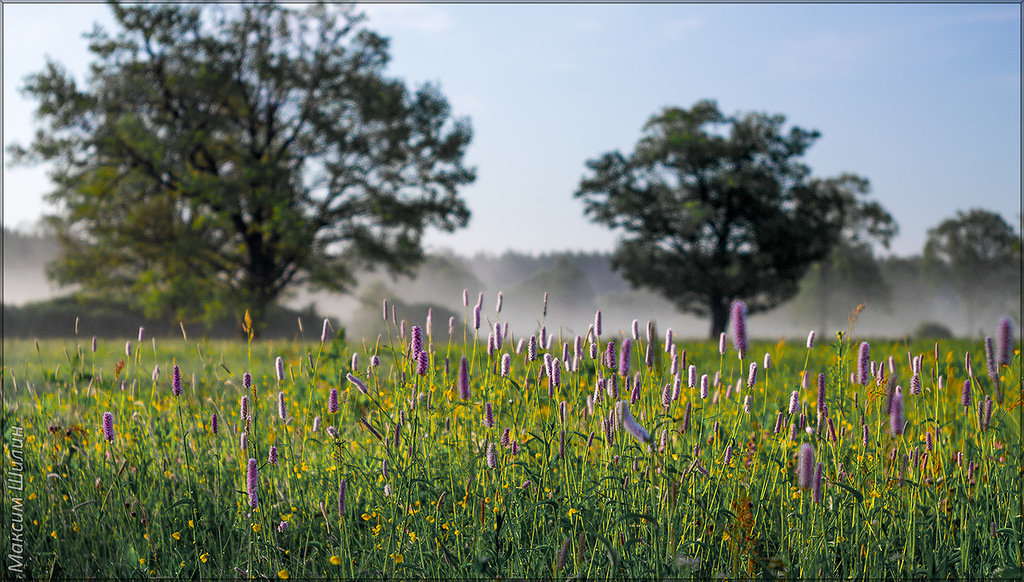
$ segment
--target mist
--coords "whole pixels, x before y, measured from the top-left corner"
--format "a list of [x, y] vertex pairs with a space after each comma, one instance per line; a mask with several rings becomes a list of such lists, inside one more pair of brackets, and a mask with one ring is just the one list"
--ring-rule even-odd
[[[473, 307], [483, 293], [479, 338], [484, 340], [495, 322], [507, 322], [514, 340], [534, 334], [543, 324], [555, 338], [569, 339], [586, 333], [598, 308], [602, 311], [604, 334], [629, 334], [634, 318], [645, 333], [648, 320], [654, 322], [661, 338], [669, 327], [679, 339], [707, 339], [711, 320], [679, 312], [670, 301], [648, 290], [634, 289], [611, 268], [608, 254], [555, 252], [539, 255], [511, 253], [465, 257], [449, 251], [429, 256], [412, 276], [392, 277], [382, 273], [360, 273], [358, 286], [348, 294], [296, 291], [285, 297], [285, 305], [298, 309], [314, 308], [317, 313], [337, 318], [350, 339], [372, 341], [385, 332], [382, 309], [385, 298], [389, 301], [389, 320], [423, 326], [429, 309], [433, 311], [433, 337], [447, 337], [449, 318], [454, 318], [457, 339], [462, 339], [462, 321], [472, 322]], [[959, 337], [978, 337], [992, 334], [999, 316], [1009, 316], [1020, 326], [1020, 307], [993, 305], [986, 313], [977, 313], [971, 327], [959, 299], [947, 289], [930, 287], [911, 266], [917, 258], [895, 260], [884, 269], [889, 287], [888, 298], [859, 297], [854, 283], [826, 291], [830, 309], [822, 314], [805, 287], [794, 299], [770, 312], [750, 315], [748, 327], [753, 338], [765, 340], [803, 339], [812, 328], [822, 340], [850, 328], [849, 315], [861, 303], [866, 304], [853, 325], [854, 337], [902, 338], [911, 336], [923, 322], [937, 322]], [[3, 304], [22, 305], [70, 293], [46, 279], [44, 265], [56, 257], [59, 249], [53, 240], [39, 234], [5, 233], [3, 261]], [[499, 292], [503, 295], [501, 313], [496, 311]], [[463, 304], [463, 290], [468, 292], [468, 307]], [[544, 294], [548, 296], [545, 312]]]

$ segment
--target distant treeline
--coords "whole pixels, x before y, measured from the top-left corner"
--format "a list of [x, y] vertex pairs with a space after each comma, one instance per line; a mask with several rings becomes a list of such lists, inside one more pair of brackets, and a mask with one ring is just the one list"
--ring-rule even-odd
[[[401, 319], [423, 325], [427, 311], [432, 309], [435, 328], [442, 330], [452, 316], [460, 323], [467, 311], [462, 302], [462, 289], [468, 289], [470, 307], [476, 304], [478, 292], [486, 292], [483, 313], [493, 324], [498, 291], [503, 292], [502, 320], [514, 322], [520, 332], [547, 317], [548, 323], [583, 325], [596, 309], [604, 309], [609, 321], [648, 317], [675, 326], [677, 333], [698, 337], [706, 333], [706, 325], [697, 317], [680, 315], [671, 303], [649, 291], [634, 289], [611, 267], [609, 254], [597, 252], [556, 252], [534, 255], [513, 252], [467, 257], [448, 252], [429, 256], [413, 277], [394, 279], [372, 274], [362, 276], [355, 308], [333, 308], [330, 298], [317, 297], [314, 304], [298, 310], [281, 307], [273, 313], [265, 337], [294, 337], [298, 334], [297, 319], [303, 317], [306, 338], [319, 337], [321, 312], [334, 316], [352, 337], [372, 338], [384, 331], [381, 313], [382, 299], [389, 299]], [[1009, 316], [1020, 325], [1020, 284], [968, 320], [962, 298], [958, 297], [947, 274], [944, 279], [929, 272], [920, 256], [875, 259], [882, 279], [867, 284], [855, 274], [830, 281], [825, 288], [813, 268], [802, 283], [800, 292], [788, 303], [759, 317], [765, 336], [797, 336], [809, 329], [831, 330], [848, 328], [848, 315], [861, 302], [869, 306], [858, 322], [859, 333], [898, 338], [930, 326], [931, 333], [947, 331], [957, 336], [977, 336], [1002, 316]], [[52, 290], [38, 289], [5, 299], [4, 334], [11, 337], [47, 337], [72, 335], [76, 316], [79, 320], [79, 334], [116, 337], [133, 336], [143, 324], [155, 334], [179, 334], [178, 321], [151, 321], [132, 307], [66, 297], [54, 299]], [[43, 281], [43, 266], [59, 252], [53, 240], [43, 235], [4, 231], [5, 292], [21, 281]], [[240, 319], [234, 318], [207, 327], [191, 324], [196, 333], [216, 337], [240, 336]], [[545, 291], [550, 296], [545, 315], [543, 301]], [[1019, 274], [1019, 266], [1007, 265], [1008, 269]], [[26, 303], [25, 297], [44, 299]]]

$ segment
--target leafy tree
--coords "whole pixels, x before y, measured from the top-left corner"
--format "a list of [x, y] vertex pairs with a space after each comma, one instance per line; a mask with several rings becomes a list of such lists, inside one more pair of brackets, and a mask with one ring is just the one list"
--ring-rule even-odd
[[468, 120], [453, 118], [447, 100], [430, 84], [414, 90], [384, 74], [389, 59], [387, 39], [365, 29], [354, 9], [316, 5], [302, 11], [268, 3], [221, 7], [113, 4], [117, 34], [96, 27], [88, 36], [94, 61], [84, 88], [55, 62], [28, 78], [24, 92], [39, 101], [37, 113], [46, 124], [30, 145], [10, 148], [19, 163], [56, 162], [51, 176], [57, 188], [48, 196], [62, 211], [48, 220], [58, 234], [65, 255], [51, 267], [51, 275], [63, 283], [78, 283], [93, 294], [130, 296], [150, 313], [211, 320], [221, 313], [249, 308], [257, 325], [273, 303], [297, 285], [342, 292], [353, 285], [356, 270], [364, 267], [405, 274], [423, 257], [421, 238], [427, 226], [449, 231], [466, 225], [470, 212], [455, 191], [476, 178], [462, 160], [472, 135]]
[[1004, 310], [1019, 320], [1021, 293], [1021, 235], [998, 214], [982, 209], [973, 209], [966, 212], [960, 210], [956, 216], [945, 220], [929, 231], [924, 250], [925, 269], [936, 283], [950, 286], [964, 308], [968, 330], [974, 330], [978, 316], [984, 312]]
[[632, 284], [656, 290], [675, 303], [679, 310], [711, 318], [710, 336], [714, 337], [726, 328], [730, 303], [737, 298], [745, 301], [751, 314], [769, 309], [792, 297], [809, 266], [827, 256], [841, 238], [846, 202], [864, 194], [864, 179], [848, 174], [833, 178], [815, 178], [800, 159], [820, 134], [796, 127], [783, 131], [784, 116], [755, 113], [726, 117], [713, 101], [700, 101], [689, 109], [667, 108], [646, 123], [643, 136], [630, 156], [614, 151], [586, 163], [592, 173], [583, 179], [575, 196], [584, 200], [586, 216], [623, 232], [612, 262]]

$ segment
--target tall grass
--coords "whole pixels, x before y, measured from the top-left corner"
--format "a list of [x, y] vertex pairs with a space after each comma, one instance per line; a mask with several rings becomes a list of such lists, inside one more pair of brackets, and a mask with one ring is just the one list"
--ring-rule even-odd
[[[386, 309], [389, 333], [376, 342], [350, 346], [343, 341], [215, 342], [178, 339], [133, 340], [130, 357], [121, 342], [100, 340], [94, 352], [88, 339], [5, 342], [5, 445], [16, 426], [25, 432], [25, 569], [35, 576], [222, 578], [677, 578], [991, 578], [1020, 576], [1022, 563], [1021, 366], [1019, 346], [998, 370], [1006, 397], [986, 417], [986, 397], [994, 397], [980, 341], [869, 343], [875, 371], [866, 384], [856, 383], [858, 340], [842, 335], [815, 344], [751, 342], [743, 360], [709, 342], [682, 341], [666, 347], [657, 333], [580, 333], [578, 360], [575, 333], [549, 326], [533, 360], [527, 347], [540, 330], [509, 330], [498, 348], [483, 337], [501, 317], [492, 311], [478, 330], [402, 321]], [[820, 486], [799, 487], [797, 451], [806, 444], [821, 467]], [[412, 325], [422, 325], [428, 368], [419, 375], [411, 341]], [[616, 370], [627, 358], [604, 359], [608, 342], [630, 349], [629, 375]], [[899, 385], [906, 428], [894, 431], [889, 412]], [[250, 458], [258, 468], [256, 508], [251, 505], [246, 476]], [[465, 356], [469, 375], [469, 398], [459, 393], [458, 371]], [[182, 370], [183, 393], [173, 396], [170, 375], [175, 364]], [[910, 391], [915, 356], [921, 356], [919, 395]], [[709, 382], [705, 399], [699, 381], [688, 387], [689, 365]], [[104, 439], [103, 414], [113, 413], [114, 439]], [[960, 405], [964, 380], [971, 384], [972, 407]], [[239, 417], [239, 400], [249, 396], [249, 419]], [[338, 390], [338, 412], [327, 408], [331, 389]], [[680, 394], [664, 406], [678, 376]], [[252, 373], [252, 389], [241, 386], [244, 372]], [[284, 393], [285, 417], [278, 415], [279, 393]], [[507, 377], [500, 366], [506, 353], [511, 361]], [[220, 419], [217, 435], [210, 428], [213, 413]]]

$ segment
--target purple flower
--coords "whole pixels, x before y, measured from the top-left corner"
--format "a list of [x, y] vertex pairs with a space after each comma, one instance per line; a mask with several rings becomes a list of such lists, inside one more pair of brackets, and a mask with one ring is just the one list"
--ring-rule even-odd
[[247, 491], [248, 493], [250, 506], [254, 509], [258, 507], [258, 496], [257, 492], [258, 480], [258, 470], [257, 461], [251, 457], [248, 461], [247, 474]]
[[282, 420], [287, 421], [288, 417], [285, 396], [284, 391], [280, 391], [278, 395], [278, 408], [279, 418]]
[[131, 357], [131, 345], [130, 340], [126, 342], [125, 347], [125, 351], [126, 357], [130, 359]]
[[919, 395], [922, 389], [921, 384], [920, 373], [914, 373], [910, 381], [910, 391], [912, 395]]
[[681, 380], [678, 376], [673, 379], [672, 388], [672, 393], [671, 397], [672, 401], [678, 400], [681, 393]]
[[806, 345], [807, 349], [812, 349], [814, 345], [815, 335], [815, 331], [811, 330], [808, 335], [807, 338]]
[[353, 353], [351, 358], [350, 367], [353, 371], [357, 369], [358, 367], [358, 353]]
[[328, 337], [329, 328], [330, 326], [329, 319], [325, 318], [323, 322], [322, 332], [321, 337], [321, 343], [325, 343]]
[[388, 318], [388, 304], [387, 299], [383, 299], [382, 304], [382, 308], [383, 320], [386, 322]]
[[826, 378], [824, 373], [819, 373], [817, 380], [817, 407], [818, 411], [823, 412], [825, 409], [826, 387]]
[[784, 415], [783, 411], [779, 411], [777, 415], [776, 422], [774, 428], [774, 434], [778, 434], [781, 430], [783, 425]]
[[469, 303], [469, 294], [468, 289], [464, 289], [463, 291], [462, 298], [464, 306], [464, 307], [468, 307]]
[[641, 382], [634, 382], [630, 397], [630, 404], [634, 403], [639, 400], [641, 387]]
[[140, 326], [139, 328], [138, 335], [138, 343], [139, 341], [140, 345], [144, 338], [144, 327]]
[[[757, 370], [757, 362], [751, 362], [749, 368], [749, 372], [747, 382], [747, 387], [752, 388], [756, 382]], [[766, 366], [767, 370], [768, 355], [767, 353], [765, 356]]]
[[893, 435], [896, 436], [903, 434], [904, 422], [902, 389], [897, 386], [892, 399], [890, 411], [890, 428]]
[[493, 416], [492, 406], [490, 402], [486, 402], [485, 405], [484, 423], [485, 427], [489, 428], [493, 428], [495, 424]]
[[973, 378], [973, 371], [970, 358], [969, 352], [965, 352], [965, 369], [969, 377]]
[[217, 414], [213, 413], [211, 417], [211, 431], [214, 435], [218, 433], [218, 421]]
[[245, 395], [243, 395], [240, 400], [240, 419], [244, 421], [248, 418], [248, 397]]
[[639, 322], [637, 319], [633, 319], [631, 327], [632, 337], [633, 340], [638, 341], [640, 336], [639, 327]]
[[604, 363], [607, 368], [614, 369], [616, 365], [616, 348], [614, 340], [609, 340], [606, 345], [605, 359]]
[[725, 356], [724, 355], [726, 351], [726, 346], [727, 336], [725, 332], [720, 333], [718, 348], [719, 346], [719, 352], [721, 356]]
[[[705, 399], [708, 397], [709, 387], [709, 380], [707, 374], [702, 374], [700, 381], [700, 389], [701, 399]], [[695, 374], [695, 366], [691, 366], [691, 379]], [[692, 380], [691, 382], [691, 388], [692, 386]]]
[[792, 391], [790, 397], [788, 411], [791, 416], [797, 412], [799, 395], [799, 391]]
[[243, 374], [242, 379], [243, 388], [247, 390], [252, 387], [252, 381], [251, 374], [247, 372]]
[[511, 356], [507, 353], [502, 354], [501, 362], [500, 375], [507, 378], [510, 372], [511, 360]]
[[731, 306], [731, 318], [733, 326], [733, 343], [742, 360], [748, 348], [748, 342], [745, 318], [746, 318], [746, 305], [741, 300], [735, 300]]
[[993, 401], [990, 397], [986, 395], [985, 401], [985, 405], [984, 426], [986, 430], [989, 427], [993, 408]]
[[94, 354], [97, 350], [97, 337], [92, 335], [91, 350]]
[[497, 296], [496, 313], [500, 313], [502, 308], [503, 302], [503, 296], [502, 292], [499, 292]]
[[661, 403], [663, 407], [668, 408], [671, 406], [672, 398], [672, 393], [671, 384], [667, 383], [664, 385], [661, 397]]
[[349, 372], [346, 376], [346, 379], [351, 383], [355, 385], [360, 392], [364, 394], [368, 394], [368, 390], [365, 384], [359, 379]]
[[471, 397], [469, 377], [468, 364], [467, 358], [463, 355], [461, 358], [459, 366], [457, 383], [459, 396], [462, 400], [467, 400]]
[[110, 411], [103, 413], [102, 422], [102, 428], [104, 437], [108, 442], [112, 441], [114, 437], [113, 419], [113, 415]]
[[316, 434], [319, 430], [321, 421], [321, 417], [318, 415], [314, 417], [312, 427], [312, 432]]
[[815, 453], [813, 448], [809, 443], [804, 443], [800, 445], [797, 470], [798, 485], [802, 490], [812, 486], [813, 477], [815, 462]]
[[419, 326], [413, 325], [411, 329], [410, 349], [412, 357], [416, 358], [423, 349], [422, 329]]
[[338, 392], [336, 388], [332, 388], [329, 394], [328, 405], [328, 412], [332, 414], [337, 413], [339, 409], [338, 398]]
[[425, 351], [420, 351], [417, 356], [417, 374], [421, 376], [425, 376], [427, 374], [429, 366], [429, 354]]
[[747, 394], [744, 399], [743, 406], [744, 413], [749, 415], [751, 412], [751, 395]]
[[856, 383], [863, 385], [868, 384], [869, 370], [869, 360], [870, 348], [868, 342], [861, 342], [858, 351], [858, 361], [857, 368]]
[[997, 343], [998, 347], [997, 354], [997, 363], [1002, 366], [1009, 366], [1011, 361], [1011, 356], [1013, 344], [1013, 324], [1009, 318], [1004, 317], [999, 320], [997, 336]]
[[601, 311], [597, 310], [595, 314], [594, 325], [594, 332], [599, 338], [602, 334], [602, 318]]
[[268, 459], [269, 464], [276, 465], [278, 460], [278, 451], [276, 446], [272, 445], [269, 450]]
[[277, 529], [279, 533], [283, 533], [287, 528], [288, 526], [288, 522], [286, 521], [281, 521]]
[[277, 381], [279, 382], [284, 380], [284, 367], [282, 358], [279, 355], [275, 360], [275, 368]]
[[479, 330], [481, 323], [481, 308], [477, 305], [473, 310], [473, 325], [475, 330]]
[[665, 337], [665, 350], [668, 351], [673, 344], [673, 337], [674, 333], [672, 329], [667, 327]]
[[768, 370], [770, 366], [771, 361], [771, 357], [769, 353], [765, 353], [763, 361], [763, 369]]
[[538, 342], [536, 336], [531, 335], [529, 339], [527, 350], [527, 357], [528, 361], [532, 362], [536, 360], [537, 356], [537, 346]]
[[724, 455], [724, 465], [730, 465], [732, 458], [732, 442], [726, 448]]
[[971, 383], [969, 379], [964, 381], [962, 389], [961, 400], [961, 404], [966, 408], [970, 406], [972, 401], [971, 398]]
[[687, 432], [691, 422], [692, 406], [688, 400], [687, 403], [684, 413], [682, 431]]
[[[172, 391], [175, 396], [179, 396], [182, 391], [182, 383], [180, 370], [177, 364], [173, 367], [172, 382]], [[154, 371], [154, 375], [158, 375], [159, 373], [158, 367]]]
[[242, 432], [240, 436], [239, 443], [240, 441], [240, 447], [243, 451], [244, 452], [246, 448], [247, 444], [247, 434], [246, 432]]
[[697, 377], [697, 371], [695, 365], [690, 365], [688, 371], [688, 383], [687, 381], [688, 388], [692, 388], [696, 387]]
[[378, 355], [374, 354], [375, 355], [372, 355], [370, 359], [370, 363], [371, 367], [375, 368], [379, 367], [380, 363], [380, 359]]
[[624, 376], [628, 375], [630, 367], [631, 351], [631, 340], [627, 338], [623, 342], [620, 354], [618, 372]]
[[675, 376], [679, 375], [680, 363], [679, 354], [677, 353], [672, 355], [671, 362], [670, 371], [670, 375]]
[[486, 455], [486, 460], [488, 468], [494, 469], [497, 464], [496, 455], [496, 451], [493, 443], [488, 443]]

